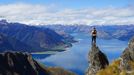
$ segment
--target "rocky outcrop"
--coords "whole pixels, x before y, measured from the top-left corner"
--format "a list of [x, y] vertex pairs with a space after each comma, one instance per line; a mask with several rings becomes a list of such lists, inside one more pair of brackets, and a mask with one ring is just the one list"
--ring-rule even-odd
[[5, 53], [1, 53], [0, 56], [0, 75], [74, 75], [74, 73], [66, 71], [66, 70], [59, 68], [52, 68], [44, 67], [39, 63], [35, 60], [34, 60], [30, 54], [26, 53], [14, 52], [15, 53], [11, 52], [7, 52]]
[[[128, 46], [123, 52], [120, 58], [119, 58], [115, 60], [106, 67], [104, 65], [105, 65], [107, 64], [103, 64], [106, 62], [102, 63], [100, 63], [104, 66], [103, 67], [97, 64], [99, 63], [97, 63], [95, 63], [96, 67], [94, 65], [92, 68], [93, 63], [92, 65], [92, 62], [90, 62], [91, 65], [90, 66], [87, 73], [89, 73], [86, 75], [134, 75], [134, 38], [132, 38], [129, 43]], [[96, 61], [97, 59], [97, 62], [98, 62], [98, 57], [95, 58], [95, 56], [98, 56], [98, 55], [91, 51], [89, 54], [90, 60], [91, 61]], [[99, 50], [96, 46], [96, 49], [93, 45], [92, 50], [93, 48], [95, 52], [95, 50], [98, 51], [96, 50], [100, 51]], [[100, 59], [102, 60], [99, 60], [99, 62], [102, 61], [100, 62], [104, 61], [104, 59]]]
[[100, 70], [105, 68], [109, 63], [107, 58], [105, 54], [100, 51], [99, 46], [98, 48], [95, 44], [93, 45], [92, 45], [91, 49], [88, 56], [89, 56], [89, 67], [86, 73], [86, 75], [96, 75], [96, 73]]
[[126, 70], [129, 71], [133, 70], [131, 67], [130, 62], [134, 62], [134, 36], [130, 41], [127, 48], [125, 49], [121, 56], [121, 68]]
[[90, 63], [87, 73], [86, 71], [86, 75], [97, 75], [95, 74], [100, 75], [134, 75], [134, 36], [129, 42], [128, 46], [123, 52], [120, 58], [114, 61], [110, 64], [108, 62], [107, 58], [104, 53], [103, 53], [99, 50], [99, 46], [98, 48], [95, 44], [93, 46], [92, 44], [91, 51], [89, 53], [89, 63]]

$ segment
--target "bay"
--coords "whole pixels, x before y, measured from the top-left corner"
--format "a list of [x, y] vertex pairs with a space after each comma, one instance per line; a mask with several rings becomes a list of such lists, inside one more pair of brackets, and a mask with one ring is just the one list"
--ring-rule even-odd
[[[89, 34], [79, 33], [72, 33], [74, 34], [70, 34], [75, 37], [75, 39], [79, 41], [79, 42], [72, 44], [74, 45], [70, 48], [67, 48], [67, 50], [62, 52], [57, 52], [57, 53], [52, 55], [42, 54], [32, 54], [35, 59], [40, 62], [44, 64], [45, 65], [55, 67], [60, 67], [65, 69], [68, 70], [72, 71], [79, 75], [84, 75], [85, 72], [89, 65], [88, 60], [88, 54], [90, 50], [91, 46], [91, 36], [90, 38]], [[111, 62], [116, 59], [119, 58], [119, 57], [123, 51], [127, 46], [128, 41], [121, 41], [117, 39], [112, 39], [108, 40], [100, 39], [98, 37], [97, 41], [97, 45], [100, 49], [100, 50], [106, 54], [110, 62]]]

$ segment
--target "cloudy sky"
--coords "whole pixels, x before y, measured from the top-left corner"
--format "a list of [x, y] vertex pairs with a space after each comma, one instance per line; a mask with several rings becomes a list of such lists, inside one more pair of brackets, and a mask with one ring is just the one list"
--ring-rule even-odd
[[44, 24], [65, 24], [69, 25], [76, 24], [97, 25], [115, 25], [134, 24], [134, 0], [0, 0], [0, 19], [6, 19], [11, 22], [17, 22], [35, 25]]

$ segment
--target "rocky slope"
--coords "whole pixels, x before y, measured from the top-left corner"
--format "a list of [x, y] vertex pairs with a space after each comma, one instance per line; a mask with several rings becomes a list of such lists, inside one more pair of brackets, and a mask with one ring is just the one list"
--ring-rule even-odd
[[122, 69], [125, 69], [126, 71], [133, 72], [134, 74], [134, 64], [133, 66], [130, 64], [134, 63], [134, 36], [130, 41], [127, 48], [126, 48], [121, 56], [121, 62], [120, 67], [121, 65]]
[[4, 53], [0, 53], [0, 75], [76, 75], [73, 73], [60, 68], [44, 67], [39, 63], [35, 60], [33, 59], [31, 55], [27, 53], [13, 52], [8, 52]]
[[109, 63], [107, 58], [105, 54], [100, 51], [99, 47], [97, 47], [94, 43], [94, 46], [93, 44], [89, 53], [89, 67], [86, 73], [86, 75], [96, 75], [96, 73], [100, 70], [105, 68]]

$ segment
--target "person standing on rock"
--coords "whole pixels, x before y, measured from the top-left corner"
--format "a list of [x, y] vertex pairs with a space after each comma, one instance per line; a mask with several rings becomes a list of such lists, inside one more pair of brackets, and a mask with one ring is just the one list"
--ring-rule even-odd
[[91, 30], [92, 39], [92, 43], [96, 43], [97, 31], [95, 27], [94, 27], [92, 31]]

